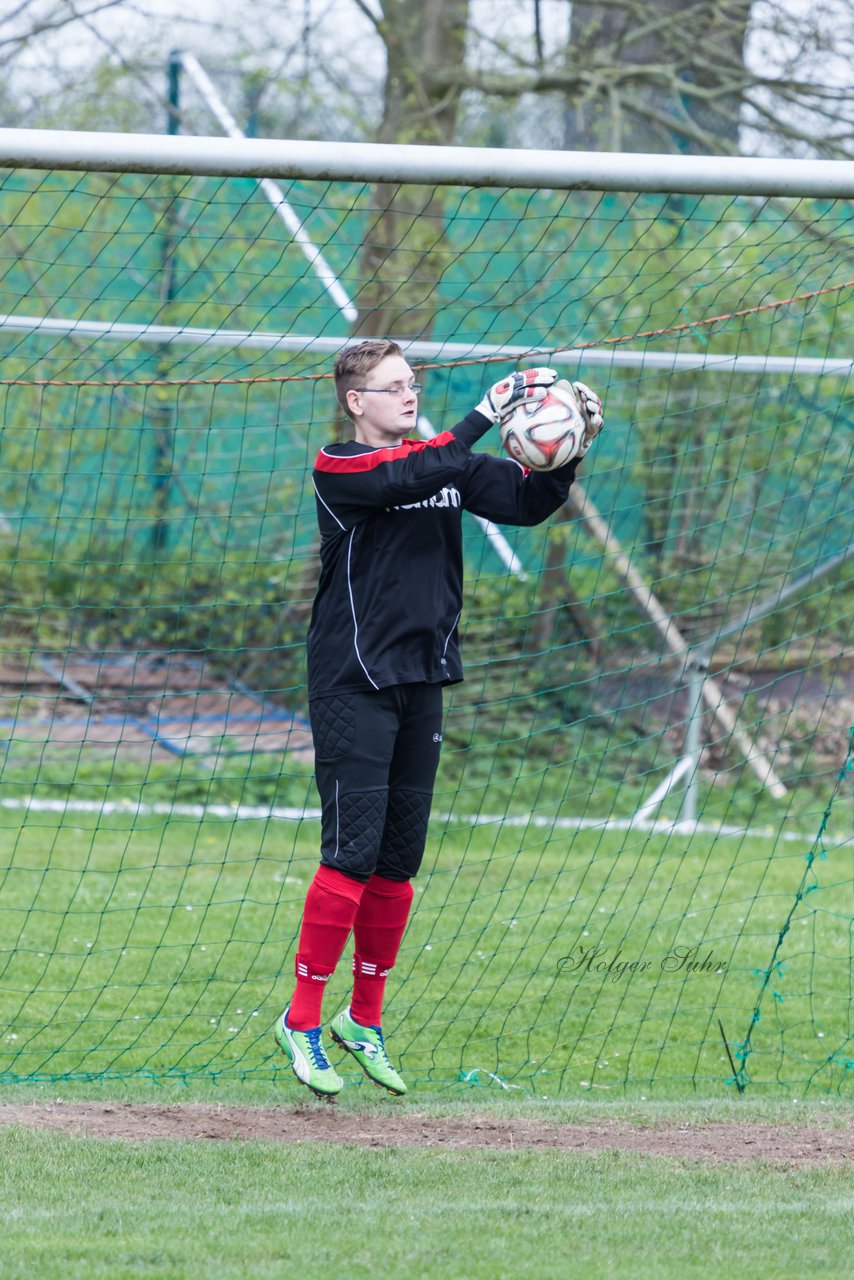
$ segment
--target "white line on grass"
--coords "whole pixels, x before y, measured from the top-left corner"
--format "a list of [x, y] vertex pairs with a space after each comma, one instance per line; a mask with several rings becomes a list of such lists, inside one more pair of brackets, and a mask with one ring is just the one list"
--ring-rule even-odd
[[[813, 845], [816, 835], [797, 831], [784, 831], [770, 826], [756, 827], [661, 819], [644, 821], [629, 817], [624, 818], [551, 817], [541, 814], [473, 814], [442, 812], [434, 814], [433, 822], [469, 826], [535, 827], [562, 830], [639, 830], [656, 834], [699, 835], [734, 838], [747, 837]], [[150, 816], [232, 821], [318, 821], [322, 815], [319, 807], [256, 806], [243, 804], [180, 804], [139, 802], [130, 800], [100, 801], [23, 796], [0, 799], [0, 809], [39, 813]], [[825, 833], [824, 844], [843, 845], [852, 841]]]

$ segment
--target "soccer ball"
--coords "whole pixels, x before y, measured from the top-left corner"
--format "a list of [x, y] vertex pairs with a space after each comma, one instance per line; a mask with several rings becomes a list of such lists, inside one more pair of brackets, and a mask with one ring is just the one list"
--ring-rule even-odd
[[568, 382], [560, 381], [550, 387], [544, 399], [524, 403], [517, 407], [500, 427], [500, 438], [505, 451], [516, 461], [532, 470], [549, 471], [562, 466], [576, 457], [584, 442], [586, 426], [575, 392]]

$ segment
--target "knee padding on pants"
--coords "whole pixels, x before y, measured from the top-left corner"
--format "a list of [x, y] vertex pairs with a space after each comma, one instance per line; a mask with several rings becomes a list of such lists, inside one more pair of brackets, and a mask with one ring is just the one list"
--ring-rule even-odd
[[380, 789], [336, 795], [334, 830], [330, 830], [321, 851], [321, 862], [357, 880], [367, 881], [375, 871], [380, 852], [386, 817], [388, 789]]
[[410, 879], [416, 875], [422, 862], [426, 841], [432, 794], [424, 791], [397, 788], [389, 795], [385, 822], [376, 874], [391, 881], [401, 881]]

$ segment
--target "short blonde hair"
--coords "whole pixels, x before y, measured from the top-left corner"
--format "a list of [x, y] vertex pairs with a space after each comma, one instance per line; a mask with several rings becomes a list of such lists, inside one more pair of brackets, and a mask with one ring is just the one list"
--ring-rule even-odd
[[344, 412], [349, 418], [353, 417], [347, 402], [348, 391], [362, 385], [366, 376], [383, 360], [390, 356], [399, 356], [403, 354], [401, 347], [394, 341], [386, 339], [368, 339], [344, 349], [335, 360], [334, 371], [336, 396]]

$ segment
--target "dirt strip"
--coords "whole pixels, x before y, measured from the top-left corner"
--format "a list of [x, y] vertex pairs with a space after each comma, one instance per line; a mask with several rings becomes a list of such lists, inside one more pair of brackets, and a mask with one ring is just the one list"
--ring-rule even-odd
[[0, 1105], [0, 1123], [108, 1139], [263, 1140], [292, 1144], [326, 1142], [376, 1148], [414, 1147], [441, 1150], [499, 1149], [507, 1151], [529, 1149], [592, 1152], [615, 1150], [715, 1162], [731, 1162], [756, 1159], [801, 1166], [854, 1161], [854, 1123], [842, 1128], [777, 1125], [759, 1123], [657, 1124], [648, 1126], [604, 1121], [585, 1124], [549, 1125], [538, 1121], [477, 1116], [444, 1120], [412, 1112], [394, 1112], [392, 1103], [387, 1114], [365, 1116], [339, 1111], [335, 1106], [322, 1103], [277, 1108], [242, 1106], [138, 1104], [60, 1101], [53, 1103]]

